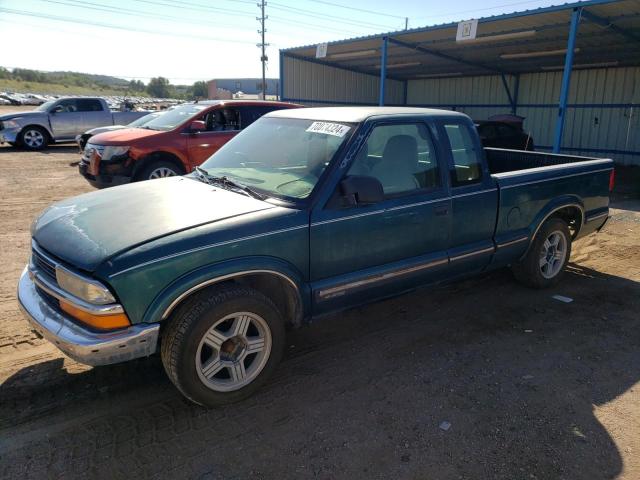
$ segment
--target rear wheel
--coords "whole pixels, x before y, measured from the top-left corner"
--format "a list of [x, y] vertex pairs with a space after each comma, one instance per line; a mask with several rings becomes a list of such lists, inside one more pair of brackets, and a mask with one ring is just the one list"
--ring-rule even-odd
[[515, 277], [522, 283], [533, 288], [545, 288], [556, 284], [560, 279], [571, 254], [571, 235], [567, 224], [564, 220], [557, 218], [551, 218], [544, 223], [538, 232], [526, 255], [521, 262], [512, 267]]
[[182, 175], [185, 173], [173, 163], [168, 161], [161, 160], [153, 162], [144, 168], [136, 178], [136, 180], [149, 180]]
[[26, 127], [20, 134], [19, 139], [19, 143], [25, 148], [29, 150], [40, 150], [46, 148], [49, 142], [49, 138], [47, 132], [43, 128], [39, 127]]
[[281, 314], [272, 302], [257, 290], [234, 285], [208, 289], [182, 305], [172, 317], [162, 338], [161, 356], [166, 372], [176, 387], [188, 398], [196, 403], [207, 406], [213, 406], [236, 402], [253, 394], [268, 378], [274, 371], [282, 356], [285, 343], [285, 330]]

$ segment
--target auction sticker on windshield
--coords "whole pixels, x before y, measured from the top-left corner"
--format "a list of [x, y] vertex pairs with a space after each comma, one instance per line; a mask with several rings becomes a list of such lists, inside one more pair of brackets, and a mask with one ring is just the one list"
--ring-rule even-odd
[[325, 134], [339, 137], [343, 137], [351, 128], [348, 126], [335, 123], [325, 122], [314, 122], [305, 130], [308, 132]]

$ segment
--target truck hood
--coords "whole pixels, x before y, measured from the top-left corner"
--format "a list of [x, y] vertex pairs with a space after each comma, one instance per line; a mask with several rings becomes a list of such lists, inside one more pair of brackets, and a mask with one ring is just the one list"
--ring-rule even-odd
[[47, 115], [46, 112], [34, 111], [20, 111], [12, 113], [5, 114], [0, 116], [0, 121], [10, 120], [18, 118], [39, 117]]
[[160, 135], [166, 133], [166, 131], [162, 131], [139, 128], [126, 128], [117, 130], [101, 133], [91, 138], [91, 144], [102, 145], [127, 145], [134, 141], [141, 139]]
[[173, 233], [194, 227], [275, 207], [271, 204], [183, 177], [175, 177], [141, 182], [93, 192], [61, 201], [51, 206], [41, 214], [32, 227], [32, 235], [39, 246], [64, 261], [82, 270], [92, 272], [104, 261], [131, 248]]
[[85, 132], [85, 134], [89, 134], [93, 136], [103, 133], [128, 128], [124, 125], [111, 125], [113, 126], [108, 126], [98, 127], [91, 129]]

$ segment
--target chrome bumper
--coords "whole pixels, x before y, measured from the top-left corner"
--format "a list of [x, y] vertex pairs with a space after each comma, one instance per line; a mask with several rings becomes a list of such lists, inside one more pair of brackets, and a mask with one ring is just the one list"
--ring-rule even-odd
[[18, 289], [18, 297], [19, 303], [33, 329], [39, 334], [52, 343], [68, 356], [81, 363], [94, 366], [118, 363], [153, 354], [156, 350], [159, 331], [159, 324], [146, 324], [134, 325], [126, 329], [109, 332], [95, 332], [82, 327], [54, 309], [39, 295], [34, 283], [31, 279], [27, 268], [25, 268], [20, 278]]

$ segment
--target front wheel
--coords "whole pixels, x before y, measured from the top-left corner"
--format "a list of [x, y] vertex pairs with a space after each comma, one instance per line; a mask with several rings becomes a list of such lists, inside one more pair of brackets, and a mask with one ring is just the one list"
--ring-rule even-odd
[[526, 285], [535, 288], [546, 288], [556, 284], [560, 279], [571, 254], [571, 235], [567, 223], [559, 218], [551, 218], [544, 223], [538, 232], [525, 256], [520, 263], [514, 265], [512, 269], [517, 280]]
[[280, 313], [273, 303], [258, 291], [240, 286], [225, 286], [207, 289], [186, 302], [172, 316], [162, 338], [161, 355], [166, 372], [173, 383], [186, 397], [196, 403], [207, 406], [215, 406], [236, 402], [253, 394], [271, 375], [281, 359], [285, 343], [284, 323]]
[[19, 143], [25, 148], [29, 150], [39, 150], [43, 149], [47, 147], [49, 138], [47, 132], [43, 128], [37, 127], [26, 127], [20, 134], [19, 139]]
[[148, 165], [136, 178], [136, 180], [150, 180], [168, 177], [184, 175], [183, 173], [174, 163], [167, 161], [156, 161]]

